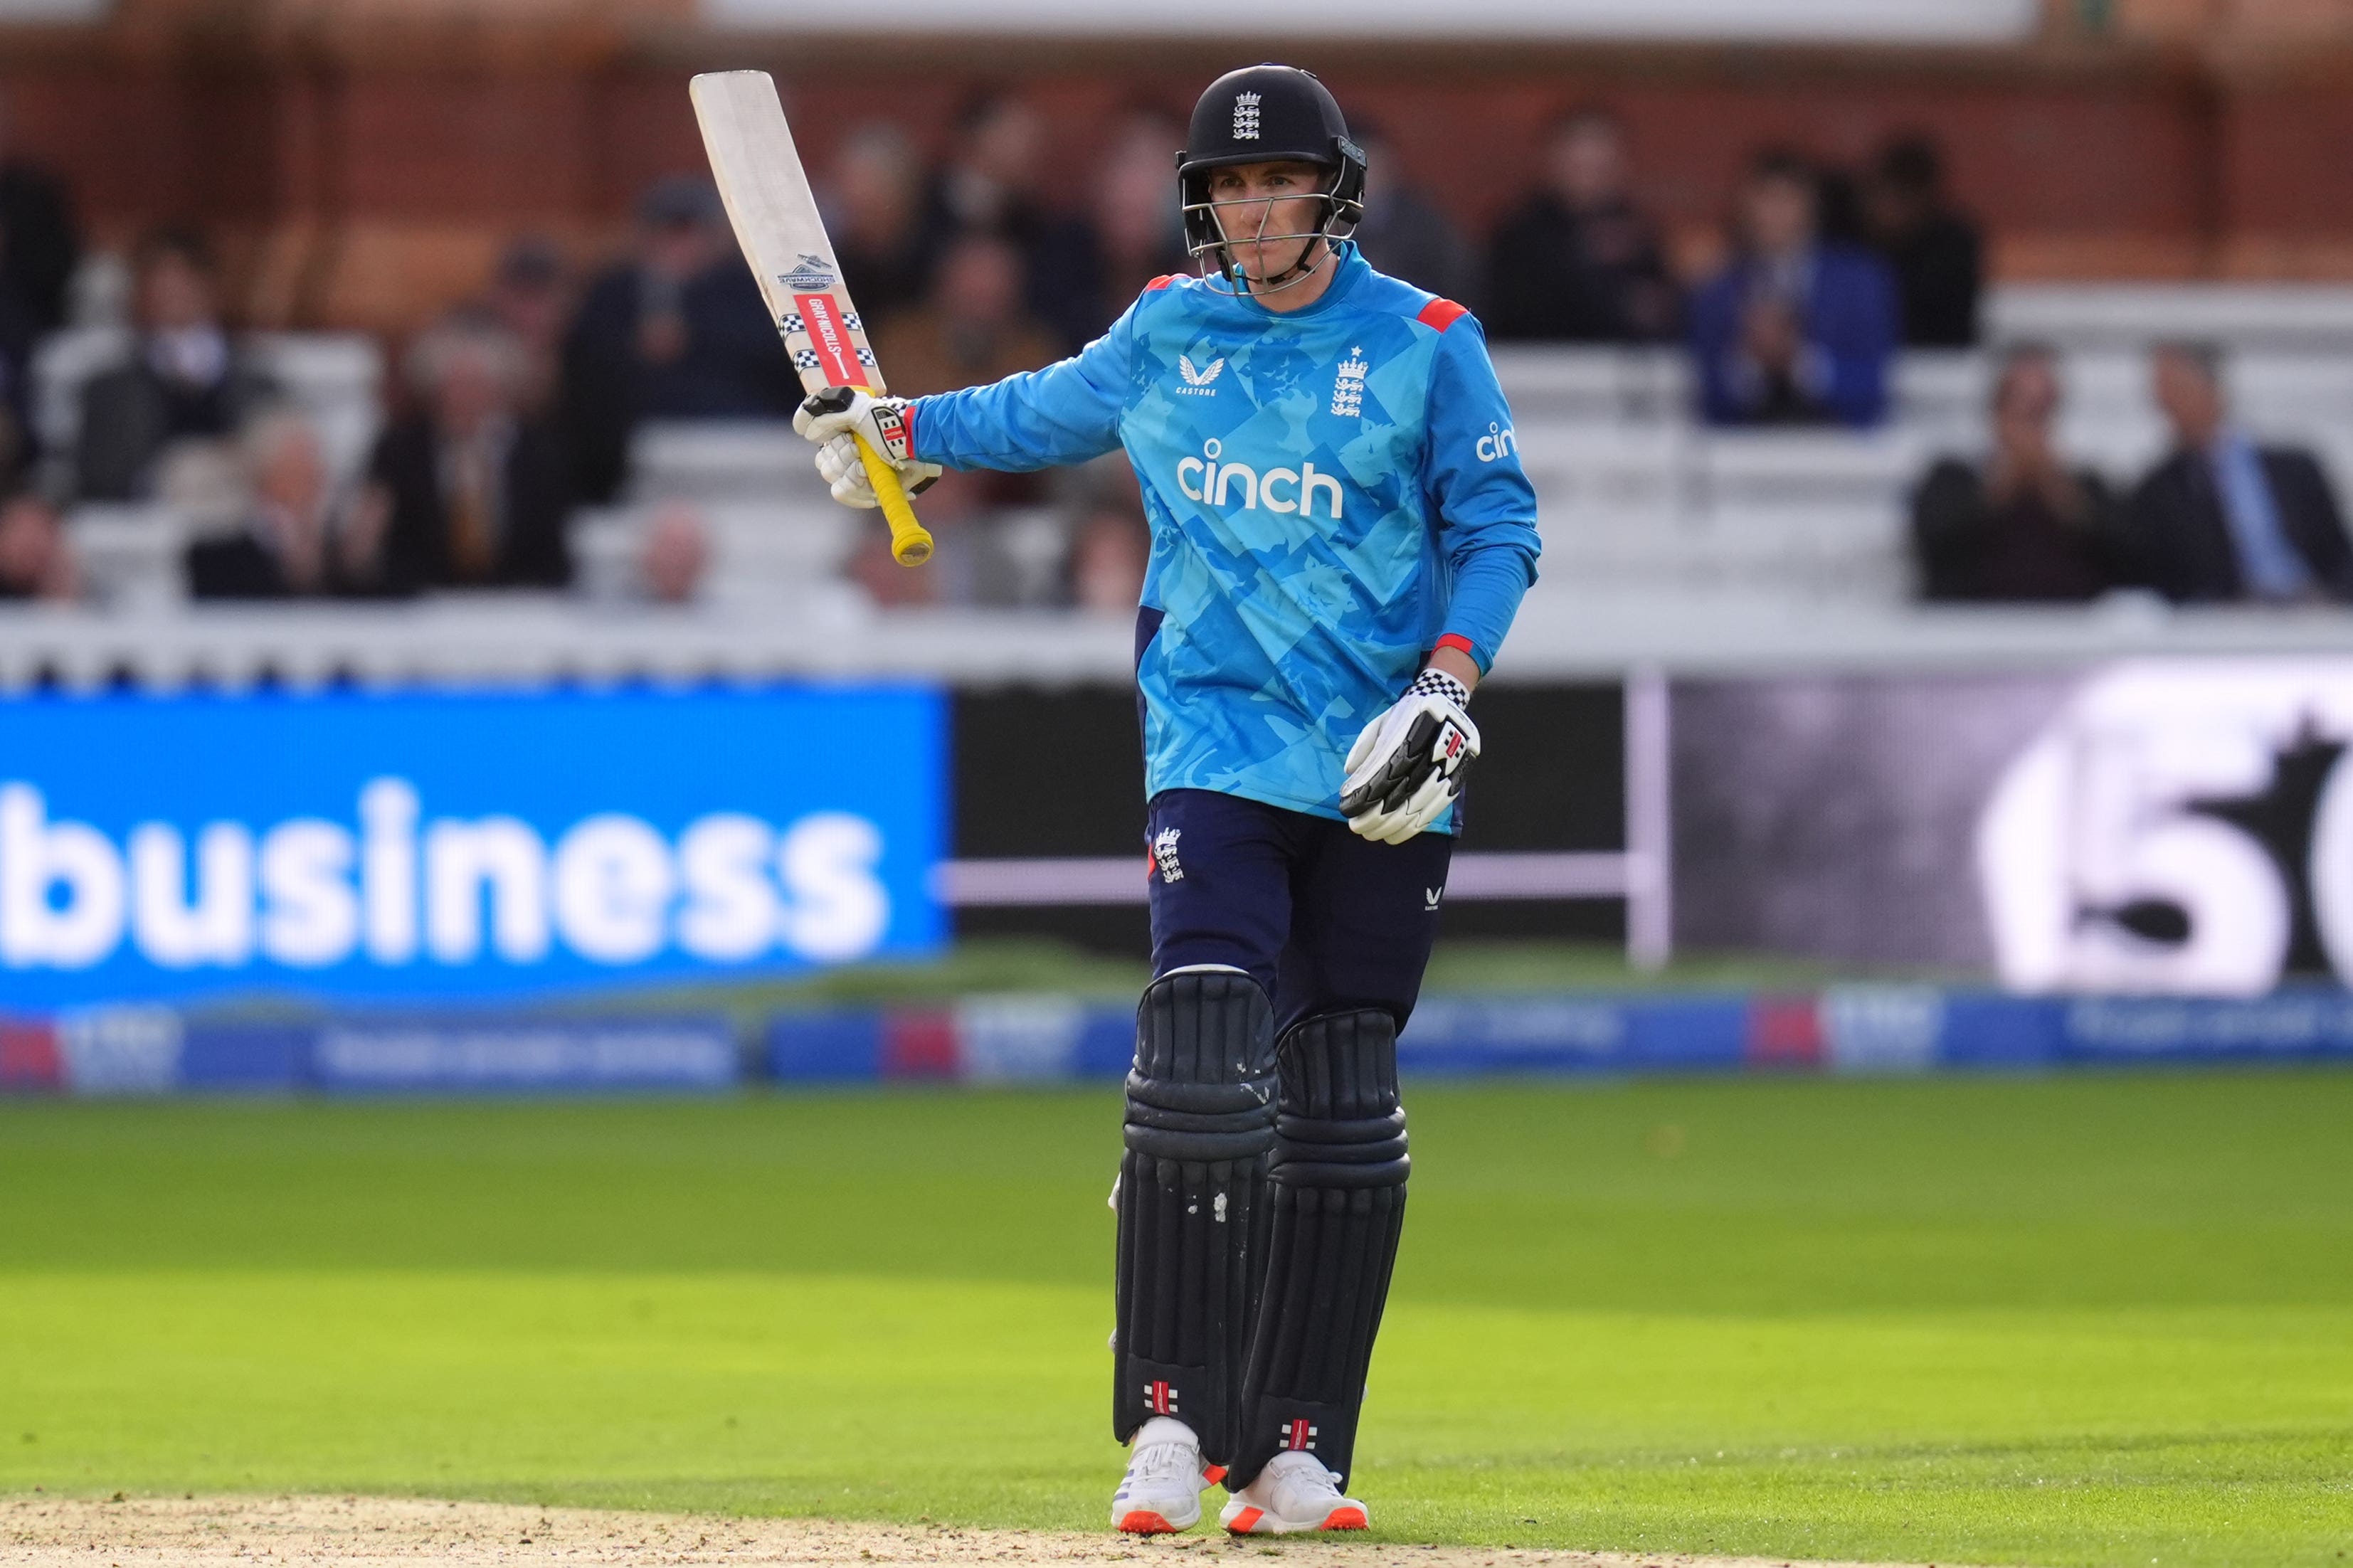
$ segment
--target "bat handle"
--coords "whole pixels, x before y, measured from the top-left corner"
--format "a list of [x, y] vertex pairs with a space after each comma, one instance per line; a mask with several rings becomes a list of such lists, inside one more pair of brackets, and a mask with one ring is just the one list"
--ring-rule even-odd
[[891, 530], [893, 560], [903, 566], [920, 566], [931, 557], [934, 541], [916, 517], [895, 468], [878, 453], [861, 435], [855, 437], [863, 465]]

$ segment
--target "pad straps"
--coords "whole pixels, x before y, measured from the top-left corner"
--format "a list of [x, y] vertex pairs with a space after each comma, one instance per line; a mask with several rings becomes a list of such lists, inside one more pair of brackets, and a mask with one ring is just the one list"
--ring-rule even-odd
[[1353, 1460], [1353, 1446], [1369, 1360], [1388, 1293], [1401, 1228], [1410, 1161], [1397, 1082], [1394, 1020], [1386, 1010], [1373, 1009], [1312, 1017], [1287, 1032], [1279, 1045], [1282, 1083], [1271, 1197], [1271, 1221], [1266, 1275], [1242, 1395], [1240, 1442], [1232, 1469], [1233, 1484], [1246, 1485], [1274, 1454], [1287, 1448], [1309, 1451], [1345, 1480]]

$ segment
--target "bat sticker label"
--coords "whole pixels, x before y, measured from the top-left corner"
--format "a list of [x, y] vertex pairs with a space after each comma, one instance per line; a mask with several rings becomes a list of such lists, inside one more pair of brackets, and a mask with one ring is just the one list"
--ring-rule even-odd
[[809, 342], [829, 383], [836, 385], [863, 385], [869, 378], [859, 368], [861, 356], [856, 351], [834, 299], [825, 294], [797, 294], [795, 301], [807, 324]]
[[795, 291], [832, 288], [836, 280], [836, 274], [831, 265], [819, 256], [805, 252], [799, 254], [797, 263], [781, 276], [783, 281]]

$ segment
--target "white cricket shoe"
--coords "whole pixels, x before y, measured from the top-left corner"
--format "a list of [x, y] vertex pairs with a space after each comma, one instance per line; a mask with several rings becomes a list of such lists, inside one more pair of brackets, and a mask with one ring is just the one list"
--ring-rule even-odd
[[1197, 1436], [1182, 1421], [1158, 1415], [1147, 1421], [1134, 1436], [1130, 1463], [1112, 1502], [1111, 1518], [1115, 1530], [1133, 1534], [1175, 1533], [1193, 1527], [1201, 1518], [1199, 1495], [1214, 1479], [1205, 1469]]
[[1252, 1482], [1232, 1496], [1221, 1512], [1220, 1524], [1234, 1534], [1280, 1534], [1367, 1529], [1368, 1512], [1361, 1502], [1340, 1494], [1337, 1477], [1309, 1452], [1287, 1450], [1273, 1457]]

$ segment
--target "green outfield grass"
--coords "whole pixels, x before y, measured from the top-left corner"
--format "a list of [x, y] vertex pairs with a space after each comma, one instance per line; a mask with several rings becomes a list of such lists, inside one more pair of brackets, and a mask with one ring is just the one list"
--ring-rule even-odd
[[[1390, 1538], [1964, 1563], [2340, 1565], [2353, 1542], [2353, 1076], [2284, 1073], [2000, 1081], [1734, 1081], [1419, 1088], [1411, 1100], [1417, 1168], [1404, 1260], [1374, 1374], [1357, 1484]], [[864, 1093], [667, 1104], [0, 1105], [0, 1489], [99, 1493], [302, 1489], [1093, 1529], [1121, 1461], [1107, 1435], [1113, 1093]]]

